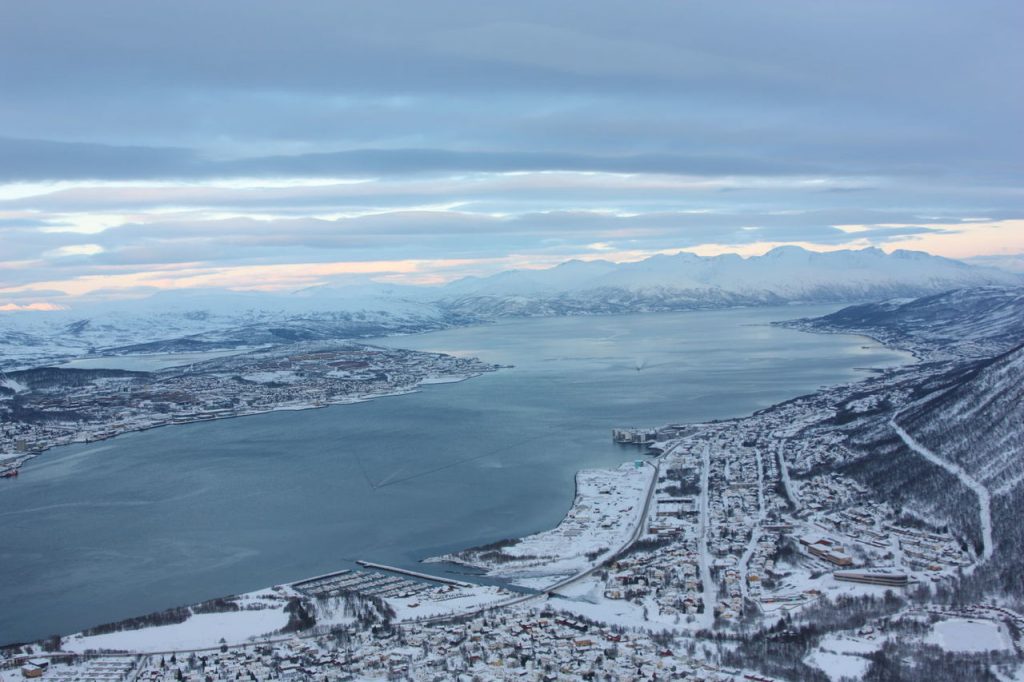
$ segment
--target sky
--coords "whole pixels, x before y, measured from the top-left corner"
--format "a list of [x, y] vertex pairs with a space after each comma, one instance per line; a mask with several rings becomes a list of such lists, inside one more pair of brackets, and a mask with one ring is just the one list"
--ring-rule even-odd
[[430, 285], [511, 268], [545, 267], [573, 258], [625, 261], [674, 252], [760, 254], [781, 243], [821, 250], [864, 247], [907, 248], [1012, 266], [1024, 251], [1024, 2], [979, 0], [565, 1], [468, 2], [181, 0], [160, 3], [40, 0], [4, 3], [0, 32], [0, 310], [43, 309], [185, 287], [290, 290], [321, 283], [363, 280]]

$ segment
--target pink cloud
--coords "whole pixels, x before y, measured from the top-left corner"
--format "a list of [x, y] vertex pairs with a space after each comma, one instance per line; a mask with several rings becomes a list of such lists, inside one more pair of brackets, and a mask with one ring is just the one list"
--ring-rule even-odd
[[35, 302], [27, 304], [8, 303], [0, 305], [0, 312], [27, 311], [56, 311], [66, 309], [62, 306], [48, 302]]

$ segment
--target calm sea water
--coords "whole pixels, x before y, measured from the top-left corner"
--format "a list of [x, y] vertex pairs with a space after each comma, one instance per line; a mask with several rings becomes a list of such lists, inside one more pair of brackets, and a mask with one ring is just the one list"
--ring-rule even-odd
[[0, 482], [0, 642], [24, 641], [226, 594], [236, 593], [339, 569], [359, 558], [410, 567], [428, 555], [542, 530], [557, 523], [573, 500], [573, 475], [579, 468], [612, 466], [637, 456], [637, 450], [612, 444], [609, 429], [737, 416], [826, 385], [856, 378], [864, 368], [898, 365], [911, 360], [860, 337], [813, 335], [765, 326], [767, 321], [830, 312], [830, 307], [772, 309], [533, 320], [378, 340], [394, 346], [469, 355], [516, 367], [456, 384], [428, 386], [416, 394], [352, 405], [176, 426], [125, 435], [107, 442], [57, 448], [28, 463], [18, 480]]

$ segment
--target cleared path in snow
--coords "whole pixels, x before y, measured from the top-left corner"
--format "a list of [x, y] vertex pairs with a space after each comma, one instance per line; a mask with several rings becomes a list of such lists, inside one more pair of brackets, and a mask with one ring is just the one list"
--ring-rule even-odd
[[982, 532], [982, 549], [981, 560], [986, 560], [992, 557], [993, 546], [990, 492], [982, 484], [970, 476], [963, 468], [944, 459], [919, 443], [895, 422], [895, 416], [889, 423], [903, 441], [910, 449], [929, 461], [941, 467], [958, 478], [961, 482], [975, 493], [979, 501], [980, 521]]
[[802, 506], [798, 497], [795, 493], [792, 487], [788, 469], [788, 464], [785, 458], [784, 448], [789, 441], [782, 437], [778, 442], [777, 449], [777, 453], [780, 470], [780, 475], [787, 496], [791, 502], [795, 511], [799, 511]]
[[707, 627], [712, 627], [714, 620], [714, 608], [717, 586], [713, 584], [710, 567], [710, 558], [708, 549], [707, 536], [710, 531], [709, 501], [710, 493], [709, 487], [710, 465], [710, 445], [705, 443], [702, 453], [699, 541], [698, 546], [702, 587], [703, 614], [702, 619]]

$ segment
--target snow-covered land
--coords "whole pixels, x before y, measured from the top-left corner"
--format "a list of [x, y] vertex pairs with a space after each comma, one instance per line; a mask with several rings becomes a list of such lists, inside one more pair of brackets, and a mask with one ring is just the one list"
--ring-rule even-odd
[[956, 288], [987, 285], [1019, 286], [1023, 281], [1020, 275], [989, 268], [981, 268], [919, 252], [897, 251], [889, 255], [875, 248], [820, 253], [808, 251], [796, 246], [783, 246], [762, 255], [745, 259], [733, 254], [703, 257], [688, 253], [655, 256], [639, 262], [615, 264], [604, 261], [571, 261], [551, 269], [509, 271], [485, 278], [468, 278], [443, 287], [441, 302], [450, 310], [487, 317], [518, 315], [548, 315], [700, 309], [771, 304], [776, 305], [794, 301], [851, 302], [926, 295]]
[[926, 641], [937, 645], [948, 651], [974, 653], [1003, 650], [1013, 650], [1013, 640], [1004, 624], [999, 621], [953, 618], [940, 621], [934, 625]]
[[872, 636], [860, 636], [844, 633], [825, 636], [818, 644], [816, 649], [804, 659], [807, 664], [824, 672], [831, 682], [840, 682], [844, 680], [861, 679], [870, 668], [870, 661], [866, 656], [879, 650], [882, 643]]
[[636, 537], [638, 527], [644, 523], [644, 513], [655, 469], [642, 463], [627, 463], [614, 470], [580, 470], [576, 476], [576, 495], [570, 510], [556, 528], [519, 539], [501, 542], [440, 557], [434, 560], [457, 562], [483, 569], [491, 576], [507, 578], [521, 585], [539, 589], [551, 586], [563, 579], [581, 572], [613, 556]]
[[459, 381], [496, 368], [473, 359], [339, 342], [303, 342], [232, 354], [151, 371], [49, 367], [8, 372], [0, 386], [0, 417], [5, 421], [0, 436], [0, 452], [20, 453], [16, 463], [7, 463], [13, 456], [0, 456], [0, 473], [55, 445], [109, 438], [125, 432], [210, 419], [227, 418], [278, 410], [308, 409], [412, 392], [425, 381], [438, 382]]
[[1024, 529], [1016, 521], [1024, 504], [1024, 355], [1024, 290], [987, 287], [955, 291], [916, 300], [851, 307], [820, 319], [799, 321], [800, 329], [866, 333], [913, 352], [928, 362], [869, 383], [839, 404], [834, 422], [814, 428], [821, 435], [844, 445], [834, 450], [877, 495], [901, 504], [906, 511], [940, 525], [950, 525], [969, 538], [978, 556], [989, 560], [970, 579], [975, 586], [1024, 597], [1024, 584], [1014, 557], [1024, 545]]
[[[1024, 585], [1021, 581], [1021, 433], [1024, 375], [1020, 348], [978, 361], [951, 344], [951, 352], [781, 403], [742, 418], [650, 430], [659, 455], [612, 470], [579, 472], [575, 503], [556, 529], [443, 557], [475, 565], [539, 591], [525, 594], [443, 578], [432, 579], [370, 564], [262, 592], [267, 607], [250, 615], [227, 607], [175, 609], [155, 620], [64, 638], [63, 648], [74, 653], [89, 648], [145, 649], [167, 641], [185, 646], [169, 664], [162, 655], [96, 659], [53, 651], [53, 642], [1, 653], [9, 671], [20, 665], [33, 675], [48, 658], [53, 680], [156, 680], [346, 678], [357, 679], [640, 679], [841, 681], [846, 680], [1023, 679]], [[282, 373], [298, 369], [275, 365], [247, 369], [245, 373], [292, 390]], [[994, 323], [974, 339], [995, 343], [1002, 327]], [[305, 352], [288, 363], [323, 360]], [[29, 377], [14, 376], [19, 385], [35, 391]], [[348, 357], [342, 372], [360, 371]]]
[[781, 324], [810, 331], [864, 334], [878, 339], [887, 345], [911, 351], [923, 359], [987, 358], [1004, 352], [1024, 342], [1024, 286], [985, 286], [969, 288], [960, 288], [920, 298], [902, 298], [851, 306], [820, 318], [799, 320]]
[[549, 269], [506, 271], [490, 277], [462, 279], [444, 286], [419, 287], [372, 283], [349, 286], [323, 285], [285, 294], [258, 292], [196, 291], [161, 292], [149, 298], [111, 303], [74, 303], [64, 311], [0, 313], [0, 370], [51, 364], [88, 355], [223, 350], [305, 341], [350, 339], [420, 332], [514, 316], [582, 315], [786, 304], [792, 302], [858, 302], [935, 294], [952, 289], [985, 286], [1020, 287], [1024, 282], [1022, 275], [910, 251], [887, 254], [877, 249], [818, 253], [787, 245], [750, 259], [732, 255], [703, 257], [688, 253], [655, 256], [640, 262], [570, 261]]
[[289, 619], [281, 607], [262, 610], [193, 615], [184, 623], [98, 635], [73, 637], [63, 645], [66, 651], [83, 652], [90, 650], [120, 650], [134, 652], [152, 652], [212, 648], [218, 647], [221, 639], [233, 645], [243, 644], [248, 641], [267, 636], [284, 627]]
[[106, 303], [75, 303], [70, 309], [43, 314], [26, 312], [0, 313], [0, 370], [52, 364], [86, 356], [141, 354], [248, 349], [307, 341], [341, 340], [442, 329], [458, 322], [424, 297], [425, 289], [380, 285], [342, 287], [316, 287], [289, 294], [219, 291], [163, 292], [144, 299]]

